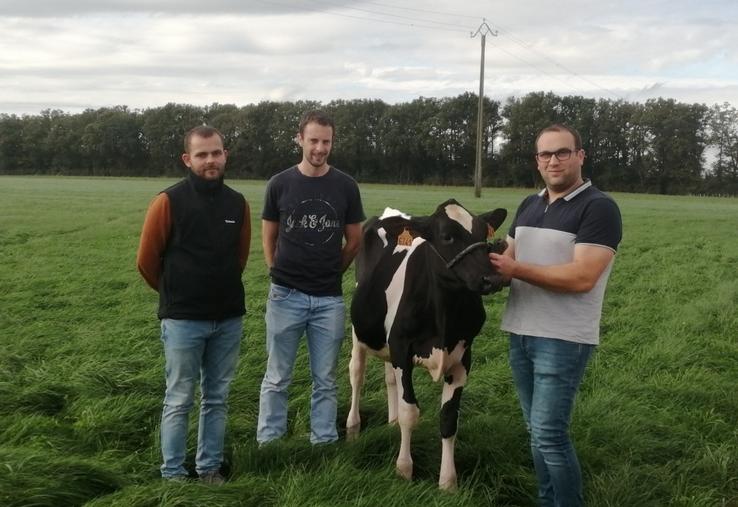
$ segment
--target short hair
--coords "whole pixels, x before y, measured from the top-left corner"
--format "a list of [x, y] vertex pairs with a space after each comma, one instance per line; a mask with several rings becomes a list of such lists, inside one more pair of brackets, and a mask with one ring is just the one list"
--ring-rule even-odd
[[299, 124], [299, 131], [300, 135], [304, 135], [304, 129], [308, 123], [316, 123], [323, 126], [328, 126], [332, 128], [333, 137], [335, 137], [336, 131], [334, 120], [329, 115], [322, 111], [318, 110], [312, 110], [307, 112], [303, 115]]
[[573, 136], [575, 144], [575, 149], [579, 150], [583, 149], [582, 139], [578, 131], [572, 127], [560, 123], [556, 123], [551, 125], [540, 130], [536, 137], [534, 145], [534, 148], [537, 152], [537, 144], [539, 139], [544, 133], [551, 132], [568, 132]]
[[185, 134], [184, 141], [184, 151], [188, 154], [190, 147], [190, 141], [193, 136], [198, 136], [204, 138], [209, 138], [216, 135], [220, 138], [223, 145], [225, 145], [225, 140], [223, 134], [217, 129], [211, 126], [205, 125], [200, 125], [191, 129]]

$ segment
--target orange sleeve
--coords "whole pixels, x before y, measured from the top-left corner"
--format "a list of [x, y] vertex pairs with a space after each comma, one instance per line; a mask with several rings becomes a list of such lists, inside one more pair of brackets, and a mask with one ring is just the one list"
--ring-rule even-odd
[[137, 254], [137, 267], [142, 276], [149, 286], [158, 291], [159, 282], [162, 266], [162, 258], [169, 239], [171, 228], [170, 202], [166, 193], [160, 193], [154, 198], [149, 207], [144, 222]]
[[250, 209], [248, 201], [245, 202], [243, 221], [241, 231], [239, 253], [239, 259], [242, 273], [246, 266], [250, 250], [251, 236], [251, 228]]

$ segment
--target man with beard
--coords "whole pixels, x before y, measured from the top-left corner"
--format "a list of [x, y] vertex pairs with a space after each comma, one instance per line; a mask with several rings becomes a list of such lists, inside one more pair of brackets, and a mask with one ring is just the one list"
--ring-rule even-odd
[[358, 251], [361, 239], [361, 222], [365, 219], [358, 186], [354, 179], [327, 163], [335, 135], [335, 126], [332, 119], [321, 111], [310, 111], [301, 120], [297, 139], [302, 151], [302, 162], [273, 176], [268, 183], [262, 215], [262, 237], [265, 260], [270, 270], [271, 280], [265, 317], [268, 360], [261, 388], [257, 433], [257, 441], [261, 445], [282, 437], [287, 432], [287, 391], [291, 381], [299, 342], [304, 333], [307, 342], [312, 380], [310, 442], [316, 445], [337, 440], [336, 418], [337, 406], [336, 372], [337, 358], [345, 332], [345, 309], [342, 293], [342, 273], [347, 269]]
[[229, 387], [237, 367], [245, 310], [243, 284], [241, 278], [249, 253], [251, 228], [249, 206], [243, 196], [223, 183], [227, 155], [221, 133], [208, 125], [192, 128], [185, 136], [183, 162], [190, 170], [183, 180], [160, 193], [151, 203], [144, 222], [137, 258], [138, 269], [148, 285], [159, 293], [158, 316], [161, 320], [161, 333], [166, 363], [166, 390], [161, 422], [162, 478], [182, 481], [189, 476], [184, 466], [189, 411], [193, 407], [195, 383], [199, 377], [201, 395], [196, 470], [202, 482], [219, 485], [225, 481], [219, 470], [222, 463]]

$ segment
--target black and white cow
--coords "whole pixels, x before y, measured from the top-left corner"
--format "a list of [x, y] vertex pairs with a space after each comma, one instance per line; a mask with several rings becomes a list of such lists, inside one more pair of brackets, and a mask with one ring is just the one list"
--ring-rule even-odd
[[419, 409], [412, 382], [413, 365], [421, 365], [428, 369], [434, 381], [444, 378], [440, 422], [442, 457], [439, 485], [442, 489], [455, 489], [457, 480], [454, 459], [454, 446], [461, 393], [470, 369], [471, 357], [470, 347], [486, 318], [481, 296], [502, 289], [502, 279], [493, 269], [488, 258], [489, 251], [500, 253], [507, 247], [504, 240], [487, 241], [506, 218], [507, 210], [499, 209], [475, 216], [453, 199], [440, 205], [432, 216], [412, 217], [388, 208], [380, 218], [373, 217], [364, 224], [363, 243], [356, 260], [357, 285], [351, 307], [353, 343], [350, 371], [352, 399], [347, 421], [347, 439], [356, 438], [360, 429], [359, 398], [364, 379], [367, 352], [384, 360], [388, 402], [388, 423], [400, 422], [401, 445], [396, 464], [397, 473], [408, 480], [412, 477], [413, 465], [410, 451], [411, 433], [419, 418]]

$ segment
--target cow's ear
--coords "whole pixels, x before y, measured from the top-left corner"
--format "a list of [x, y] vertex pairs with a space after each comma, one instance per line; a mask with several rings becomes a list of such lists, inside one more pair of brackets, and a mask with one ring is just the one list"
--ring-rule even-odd
[[410, 221], [411, 227], [413, 231], [420, 234], [423, 238], [427, 239], [431, 239], [432, 232], [430, 226], [430, 220], [426, 217], [413, 217]]
[[506, 218], [507, 214], [507, 209], [498, 208], [493, 211], [488, 212], [479, 216], [487, 223], [496, 231]]
[[381, 225], [385, 230], [390, 238], [396, 238], [407, 227], [409, 222], [406, 218], [399, 216], [390, 216], [392, 217], [385, 218], [380, 221]]

